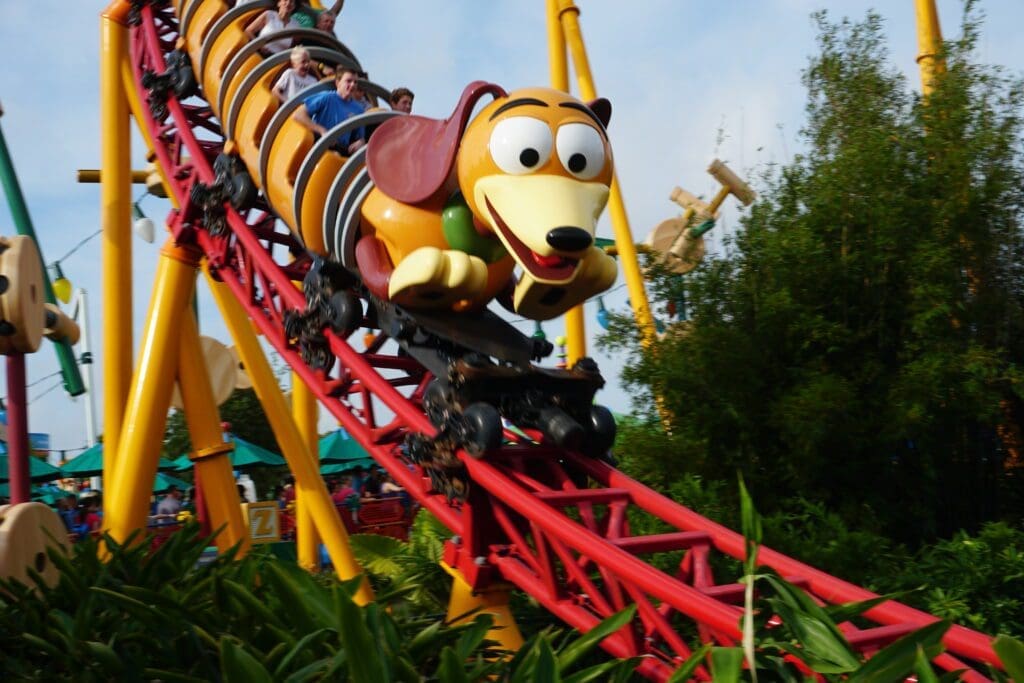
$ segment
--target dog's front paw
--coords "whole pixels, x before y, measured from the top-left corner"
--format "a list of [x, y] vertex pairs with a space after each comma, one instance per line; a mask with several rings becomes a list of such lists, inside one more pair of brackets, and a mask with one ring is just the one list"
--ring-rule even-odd
[[448, 307], [461, 301], [472, 299], [485, 289], [488, 277], [487, 265], [480, 258], [455, 250], [443, 250], [432, 247], [421, 247], [411, 253], [397, 265], [391, 276], [389, 286], [389, 298], [397, 304], [411, 308], [439, 308]]

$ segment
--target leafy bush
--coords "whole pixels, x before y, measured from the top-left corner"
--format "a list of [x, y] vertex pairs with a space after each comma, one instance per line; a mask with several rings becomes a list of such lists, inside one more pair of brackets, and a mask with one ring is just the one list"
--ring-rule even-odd
[[207, 564], [198, 564], [207, 542], [192, 524], [151, 554], [145, 546], [119, 546], [107, 539], [112, 554], [107, 562], [99, 561], [97, 542], [78, 543], [70, 556], [51, 550], [50, 557], [60, 570], [59, 582], [52, 588], [0, 580], [0, 674], [3, 680], [93, 681], [336, 681], [480, 681], [585, 680], [628, 676], [636, 662], [607, 660], [589, 667], [583, 659], [602, 638], [633, 617], [631, 610], [615, 616], [584, 636], [572, 638], [546, 632], [534, 637], [510, 660], [485, 636], [493, 624], [488, 614], [456, 627], [420, 615], [393, 616], [386, 601], [360, 607], [351, 600], [360, 579], [341, 583], [309, 575], [295, 565], [257, 551], [236, 562], [231, 552]]
[[999, 522], [986, 524], [975, 537], [961, 531], [952, 538], [922, 548], [910, 558], [901, 559], [898, 567], [877, 577], [881, 589], [891, 591], [923, 588], [908, 595], [908, 601], [933, 614], [988, 633], [1002, 633], [1024, 638], [1024, 530]]

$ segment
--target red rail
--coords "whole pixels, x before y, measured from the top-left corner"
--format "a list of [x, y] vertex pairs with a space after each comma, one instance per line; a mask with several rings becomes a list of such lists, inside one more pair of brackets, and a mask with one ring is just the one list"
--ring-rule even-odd
[[[330, 374], [306, 366], [294, 341], [286, 337], [283, 323], [286, 312], [304, 310], [304, 297], [292, 282], [301, 279], [309, 260], [290, 261], [299, 244], [277, 222], [270, 206], [260, 206], [241, 215], [225, 204], [228, 231], [212, 237], [189, 197], [195, 183], [213, 183], [212, 162], [223, 146], [220, 130], [205, 104], [182, 104], [171, 95], [167, 98], [167, 123], [155, 120], [147, 109], [140, 124], [147, 127], [179, 208], [167, 220], [177, 241], [197, 244], [204, 252], [212, 274], [226, 284], [262, 333], [348, 432], [423, 506], [430, 510], [456, 535], [446, 546], [445, 559], [477, 587], [504, 580], [529, 593], [567, 623], [584, 631], [629, 604], [639, 605], [635, 621], [604, 641], [605, 649], [617, 656], [646, 655], [638, 669], [653, 680], [665, 680], [698, 643], [681, 636], [684, 624], [695, 624], [701, 641], [731, 644], [739, 640], [738, 584], [716, 581], [709, 562], [712, 551], [742, 558], [743, 538], [630, 479], [604, 463], [523, 439], [483, 461], [460, 454], [471, 485], [464, 502], [451, 502], [430, 487], [429, 477], [403, 457], [400, 447], [406, 434], [436, 432], [421, 408], [421, 396], [431, 376], [382, 335], [362, 352], [336, 334], [325, 333], [337, 362]], [[143, 72], [164, 73], [164, 56], [174, 48], [178, 25], [171, 10], [145, 5], [141, 25], [132, 30], [131, 56], [140, 102], [150, 94], [142, 85]], [[914, 628], [935, 621], [935, 617], [889, 601], [866, 614], [877, 626], [865, 630], [844, 625], [854, 647], [868, 654]], [[824, 604], [867, 599], [875, 595], [765, 548], [760, 562], [803, 586]], [[942, 670], [969, 669], [964, 680], [984, 682], [983, 663], [997, 663], [987, 636], [956, 626], [944, 638], [948, 652], [934, 660]], [[679, 530], [675, 533], [636, 537], [630, 534], [628, 511], [649, 515]], [[639, 556], [665, 550], [683, 550], [683, 559], [674, 575], [659, 571]], [[699, 669], [696, 677], [707, 680], [707, 670]]]

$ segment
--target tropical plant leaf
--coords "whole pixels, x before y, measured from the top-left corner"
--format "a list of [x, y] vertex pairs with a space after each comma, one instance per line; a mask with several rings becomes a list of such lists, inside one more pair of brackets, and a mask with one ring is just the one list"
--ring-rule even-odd
[[914, 670], [917, 676], [918, 683], [939, 683], [939, 680], [935, 673], [930, 660], [925, 653], [922, 647], [919, 645], [916, 652]]
[[744, 660], [744, 653], [742, 648], [734, 647], [711, 647], [711, 671], [714, 683], [738, 683]]
[[861, 667], [850, 675], [847, 683], [871, 683], [875, 681], [901, 680], [914, 669], [919, 649], [923, 650], [926, 657], [931, 660], [943, 650], [941, 639], [951, 625], [949, 621], [940, 621], [928, 625], [899, 639], [874, 655]]
[[220, 659], [222, 676], [225, 683], [273, 683], [272, 677], [257, 659], [250, 654], [231, 637], [223, 637], [220, 641]]
[[598, 645], [601, 641], [619, 630], [633, 619], [637, 609], [634, 604], [607, 618], [566, 646], [562, 648], [557, 658], [559, 671], [567, 671], [577, 660], [585, 655]]
[[348, 539], [354, 555], [361, 566], [371, 573], [380, 575], [393, 579], [400, 577], [405, 571], [405, 566], [400, 559], [407, 551], [408, 545], [397, 539], [386, 536], [370, 534], [353, 534]]
[[1024, 642], [1005, 635], [1000, 635], [993, 642], [993, 648], [1005, 668], [1008, 675], [1016, 681], [1024, 681]]
[[351, 680], [355, 683], [376, 683], [389, 680], [387, 668], [364, 620], [363, 613], [355, 603], [349, 600], [344, 600], [340, 602], [341, 638], [345, 650], [350, 653], [358, 653], [358, 656], [349, 656], [346, 661]]
[[306, 635], [292, 646], [289, 651], [278, 664], [274, 672], [274, 679], [279, 681], [292, 665], [295, 660], [304, 655], [308, 655], [312, 649], [310, 646], [331, 632], [329, 629], [320, 629]]
[[440, 664], [437, 671], [437, 678], [446, 683], [469, 683], [469, 679], [464, 668], [464, 659], [459, 656], [452, 647], [447, 646], [441, 651], [440, 658]]
[[712, 648], [711, 643], [706, 643], [693, 652], [687, 659], [672, 675], [666, 683], [682, 683], [690, 680], [696, 670], [703, 662]]

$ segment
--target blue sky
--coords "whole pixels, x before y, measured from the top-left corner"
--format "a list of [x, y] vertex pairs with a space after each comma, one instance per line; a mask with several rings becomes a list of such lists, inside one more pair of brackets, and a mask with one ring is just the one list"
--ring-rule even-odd
[[[630, 4], [608, 0], [576, 0], [598, 92], [614, 105], [610, 136], [634, 236], [639, 241], [657, 223], [678, 213], [666, 197], [674, 184], [705, 195], [715, 188], [704, 170], [715, 155], [747, 175], [769, 162], [785, 162], [798, 150], [805, 98], [799, 75], [815, 48], [811, 12], [825, 7], [835, 17], [860, 18], [873, 7], [884, 17], [891, 61], [917, 84], [914, 0], [636, 0]], [[0, 122], [18, 171], [45, 257], [52, 262], [99, 227], [99, 186], [75, 184], [75, 169], [99, 166], [98, 16], [105, 2], [0, 2], [0, 98], [7, 112]], [[464, 85], [475, 78], [495, 81], [508, 89], [548, 83], [544, 1], [348, 0], [337, 27], [340, 38], [357, 54], [373, 79], [390, 88], [405, 84], [416, 92], [415, 113], [447, 117]], [[70, 401], [59, 389], [40, 395], [59, 381], [53, 351], [45, 346], [28, 361], [30, 387], [30, 431], [52, 433], [52, 448], [77, 449], [85, 444], [83, 400]], [[979, 58], [1019, 74], [1024, 68], [1024, 4], [1019, 0], [984, 0], [978, 3], [985, 17]], [[99, 243], [97, 238], [64, 262], [66, 275], [89, 292], [93, 348], [102, 349]], [[136, 346], [148, 303], [159, 243], [151, 245], [136, 241], [134, 269]], [[616, 410], [629, 410], [631, 401], [617, 380], [622, 359], [597, 356], [610, 383], [598, 398]], [[203, 285], [199, 286], [202, 332], [230, 342]], [[960, 0], [938, 0], [945, 37], [957, 36], [963, 7]], [[158, 223], [169, 207], [149, 197], [142, 206]], [[712, 246], [737, 222], [731, 209], [711, 237]], [[0, 234], [14, 233], [6, 204], [0, 211]], [[610, 309], [626, 306], [621, 287], [605, 299]], [[588, 304], [588, 333], [596, 333], [595, 305]], [[559, 320], [544, 326], [550, 339], [562, 331]], [[136, 167], [142, 167], [142, 148], [136, 143]], [[611, 236], [606, 217], [598, 234]], [[99, 357], [95, 377], [102, 378], [102, 361]]]

